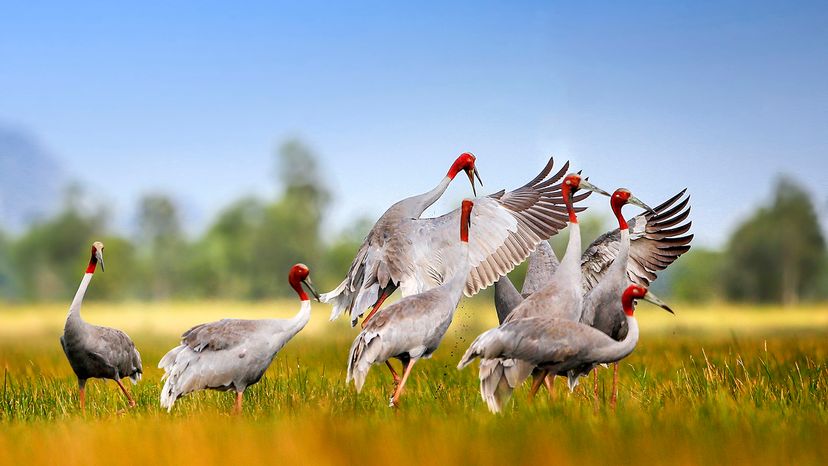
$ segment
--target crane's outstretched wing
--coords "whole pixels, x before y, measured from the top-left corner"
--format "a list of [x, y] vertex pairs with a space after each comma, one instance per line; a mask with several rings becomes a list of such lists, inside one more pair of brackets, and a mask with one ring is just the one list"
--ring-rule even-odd
[[233, 347], [239, 344], [250, 336], [249, 335], [257, 330], [257, 322], [253, 320], [233, 319], [223, 319], [219, 321], [198, 325], [186, 331], [182, 336], [182, 344], [197, 352], [206, 351], [218, 351]]
[[[349, 311], [352, 323], [384, 293], [390, 293], [400, 287], [403, 296], [415, 294], [440, 285], [458, 266], [460, 208], [442, 216], [426, 219], [397, 217], [386, 213], [373, 228], [358, 252], [345, 280], [335, 289], [322, 295], [322, 301], [334, 304], [330, 320], [336, 319], [345, 310]], [[557, 172], [550, 176], [555, 161], [551, 157], [543, 170], [525, 186], [509, 192], [503, 190], [488, 196], [475, 199], [470, 237], [470, 251], [474, 265], [465, 292], [469, 296], [488, 286], [519, 264], [534, 250], [537, 243], [552, 236], [565, 226], [568, 218], [558, 182], [569, 169], [568, 162]], [[574, 203], [588, 196], [588, 192], [574, 196]]]
[[[469, 237], [469, 260], [472, 266], [464, 291], [467, 296], [471, 296], [492, 284], [525, 260], [536, 248], [538, 244], [554, 235], [568, 223], [568, 216], [561, 192], [560, 183], [555, 184], [569, 168], [568, 162], [553, 176], [546, 178], [552, 167], [552, 159], [539, 175], [522, 187], [510, 192], [501, 191], [488, 196], [474, 199]], [[441, 217], [415, 220], [414, 241], [427, 246], [416, 248], [414, 275], [416, 281], [437, 285], [450, 276], [459, 263], [460, 251], [459, 232], [460, 208]], [[577, 202], [589, 196], [589, 191], [573, 196], [573, 202]], [[580, 212], [585, 208], [575, 208]]]
[[[647, 212], [634, 217], [628, 220], [631, 244], [627, 272], [629, 279], [634, 283], [647, 286], [657, 277], [656, 272], [664, 269], [690, 249], [690, 243], [694, 235], [686, 235], [692, 224], [691, 220], [682, 224], [690, 214], [689, 195], [678, 202], [685, 195], [685, 189], [655, 208], [655, 213]], [[590, 290], [598, 283], [619, 253], [620, 230], [616, 229], [601, 236], [590, 245], [582, 256], [581, 265], [583, 277], [583, 287], [584, 293]]]

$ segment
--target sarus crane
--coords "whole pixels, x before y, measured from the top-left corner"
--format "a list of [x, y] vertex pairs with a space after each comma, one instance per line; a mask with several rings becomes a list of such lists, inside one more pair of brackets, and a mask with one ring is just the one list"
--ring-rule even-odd
[[615, 340], [599, 330], [584, 324], [570, 320], [544, 316], [537, 316], [514, 320], [483, 333], [475, 339], [458, 364], [458, 369], [462, 369], [476, 358], [521, 360], [550, 373], [563, 373], [585, 367], [617, 362], [632, 353], [639, 339], [639, 330], [634, 314], [634, 299], [643, 299], [662, 307], [667, 306], [657, 298], [648, 293], [647, 288], [640, 285], [630, 284], [619, 299], [626, 316], [628, 331], [624, 339], [620, 341]]
[[[678, 202], [687, 190], [683, 190], [654, 209], [650, 209], [623, 187], [612, 195], [611, 204], [612, 210], [619, 222], [619, 228], [606, 233], [594, 241], [581, 256], [582, 282], [584, 301], [580, 322], [595, 326], [616, 339], [622, 339], [626, 331], [626, 320], [619, 304], [615, 298], [630, 282], [648, 286], [656, 277], [656, 272], [664, 269], [689, 249], [693, 235], [685, 235], [693, 222], [682, 223], [689, 217], [689, 196]], [[506, 277], [495, 291], [495, 302], [498, 307], [498, 315], [507, 314], [527, 296], [512, 291], [514, 287]], [[488, 381], [489, 385], [507, 393], [525, 379], [514, 377]], [[628, 203], [644, 208], [645, 212], [627, 220], [621, 215], [621, 208]], [[617, 395], [617, 366], [614, 370], [612, 405]], [[577, 374], [570, 376], [571, 389], [577, 382]], [[552, 373], [546, 381], [547, 388], [551, 388]], [[601, 282], [598, 293], [592, 290]], [[536, 276], [542, 276], [544, 272], [534, 271]], [[490, 404], [496, 412], [500, 407]], [[594, 392], [597, 397], [597, 378]], [[630, 240], [625, 244], [624, 235]], [[601, 295], [605, 301], [600, 300]]]
[[[471, 266], [467, 259], [471, 252], [469, 229], [473, 232], [472, 236], [479, 233], [471, 220], [473, 208], [477, 208], [471, 200], [464, 200], [460, 209], [459, 228], [459, 248], [450, 248], [445, 259], [459, 264], [451, 276], [447, 277], [441, 285], [423, 292], [405, 297], [388, 307], [368, 322], [356, 338], [350, 348], [346, 383], [354, 382], [356, 389], [360, 393], [371, 365], [385, 362], [391, 370], [395, 388], [390, 400], [390, 406], [397, 406], [406, 382], [415, 363], [422, 358], [429, 358], [438, 347], [450, 324], [466, 284], [466, 278]], [[393, 358], [400, 360], [403, 366], [403, 374], [401, 380], [388, 361]], [[457, 231], [455, 222], [455, 236]]]
[[[455, 237], [455, 227], [460, 215], [459, 209], [435, 218], [420, 218], [425, 209], [434, 203], [445, 190], [451, 180], [461, 169], [470, 170], [469, 178], [478, 173], [474, 165], [475, 158], [469, 153], [457, 159], [441, 182], [432, 191], [397, 202], [383, 214], [370, 231], [352, 263], [345, 279], [331, 292], [322, 295], [322, 301], [333, 303], [332, 320], [348, 310], [352, 326], [369, 306], [374, 306], [363, 325], [379, 310], [385, 300], [399, 287], [403, 296], [416, 294], [441, 285], [447, 277], [453, 277], [458, 264], [447, 260], [439, 254], [458, 247]], [[474, 199], [475, 208], [471, 221], [477, 234], [471, 239], [469, 259], [471, 265], [464, 290], [465, 296], [471, 296], [490, 285], [524, 261], [540, 242], [556, 234], [566, 223], [566, 214], [560, 184], [555, 184], [568, 169], [568, 163], [556, 174], [549, 176], [554, 163], [551, 158], [540, 174], [523, 186], [511, 192], [502, 191]], [[572, 200], [577, 203], [590, 193], [586, 193]]]
[[288, 276], [289, 285], [296, 291], [301, 303], [298, 313], [291, 319], [265, 319], [257, 320], [227, 319], [195, 326], [182, 335], [181, 344], [168, 352], [157, 365], [166, 372], [162, 378], [165, 382], [161, 392], [160, 405], [170, 411], [178, 398], [198, 390], [207, 389], [222, 391], [234, 390], [236, 394], [234, 410], [237, 414], [241, 412], [243, 394], [246, 389], [260, 380], [276, 355], [290, 339], [303, 329], [310, 319], [311, 304], [302, 284], [318, 299], [318, 295], [313, 287], [307, 266], [300, 263], [291, 267]]
[[115, 381], [127, 399], [130, 407], [136, 406], [136, 402], [120, 380], [127, 377], [135, 384], [141, 379], [142, 373], [141, 357], [130, 337], [121, 330], [89, 324], [82, 319], [80, 312], [85, 294], [98, 265], [104, 270], [103, 250], [105, 246], [100, 242], [94, 242], [91, 249], [91, 257], [79, 287], [70, 306], [63, 333], [60, 339], [61, 346], [78, 380], [81, 411], [85, 412], [85, 386], [88, 379], [93, 378], [111, 379]]

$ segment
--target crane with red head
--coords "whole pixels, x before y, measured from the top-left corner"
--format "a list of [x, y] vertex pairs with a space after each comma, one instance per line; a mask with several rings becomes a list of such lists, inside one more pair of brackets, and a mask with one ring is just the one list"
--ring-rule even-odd
[[[438, 347], [451, 323], [455, 311], [462, 296], [469, 270], [470, 239], [478, 232], [472, 221], [472, 212], [476, 207], [473, 200], [464, 200], [460, 208], [459, 225], [460, 234], [457, 242], [457, 222], [455, 228], [454, 242], [458, 244], [458, 248], [451, 250], [453, 256], [446, 258], [458, 264], [452, 275], [447, 277], [442, 285], [417, 294], [405, 297], [385, 309], [366, 324], [351, 346], [346, 382], [353, 380], [358, 393], [361, 389], [372, 365], [385, 363], [391, 371], [395, 388], [390, 400], [391, 406], [397, 406], [405, 384], [414, 365], [419, 359], [429, 358]], [[399, 360], [403, 366], [403, 376], [399, 377], [390, 362], [391, 358]]]
[[160, 397], [160, 405], [170, 411], [177, 399], [198, 390], [234, 391], [236, 395], [234, 409], [237, 414], [241, 411], [243, 394], [247, 388], [260, 380], [276, 355], [310, 320], [311, 303], [305, 288], [318, 300], [318, 295], [313, 286], [308, 267], [298, 262], [288, 272], [288, 282], [297, 294], [300, 302], [300, 309], [293, 318], [248, 320], [242, 319], [225, 319], [192, 327], [182, 335], [181, 344], [168, 352], [157, 365], [166, 372], [162, 378], [165, 382]]
[[[475, 156], [465, 152], [454, 161], [446, 175], [435, 188], [423, 194], [404, 199], [392, 205], [373, 226], [356, 255], [344, 280], [332, 291], [322, 295], [322, 301], [333, 304], [332, 320], [347, 311], [353, 326], [368, 308], [373, 307], [362, 326], [372, 318], [391, 294], [400, 289], [404, 298], [441, 285], [446, 277], [452, 276], [457, 265], [444, 259], [455, 254], [449, 251], [457, 248], [454, 226], [461, 215], [460, 208], [436, 218], [421, 218], [423, 212], [443, 194], [451, 181], [461, 171], [465, 171], [474, 189], [474, 178], [480, 179]], [[471, 220], [482, 233], [477, 239], [472, 238], [470, 246], [472, 262], [464, 293], [471, 296], [490, 285], [524, 261], [540, 242], [550, 237], [566, 224], [566, 206], [558, 182], [568, 167], [568, 162], [558, 173], [552, 174], [553, 161], [551, 158], [540, 174], [523, 186], [510, 192], [502, 191], [473, 199], [476, 207]], [[579, 202], [586, 195], [573, 197], [572, 202]]]

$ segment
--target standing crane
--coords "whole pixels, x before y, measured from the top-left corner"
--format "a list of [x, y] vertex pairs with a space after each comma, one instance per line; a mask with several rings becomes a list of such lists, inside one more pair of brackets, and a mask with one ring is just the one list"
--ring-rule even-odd
[[[665, 268], [690, 248], [691, 235], [684, 236], [693, 222], [678, 225], [689, 217], [689, 197], [677, 204], [684, 194], [683, 190], [654, 209], [648, 207], [622, 187], [611, 196], [611, 207], [619, 222], [619, 228], [603, 235], [594, 241], [581, 256], [582, 286], [584, 293], [584, 304], [579, 322], [593, 325], [597, 313], [599, 317], [597, 327], [617, 340], [622, 339], [626, 331], [626, 320], [618, 302], [613, 297], [619, 295], [630, 281], [647, 286], [656, 278], [656, 272]], [[499, 316], [507, 315], [528, 296], [525, 289], [522, 296], [516, 292], [510, 282], [495, 289], [495, 304]], [[621, 214], [621, 208], [628, 203], [644, 208], [646, 212], [626, 221]], [[615, 292], [593, 292], [593, 286], [610, 279], [600, 287], [604, 290], [611, 288], [610, 282], [615, 284]], [[527, 273], [527, 282], [530, 277], [544, 277], [544, 272], [530, 269]], [[506, 390], [507, 380], [497, 380], [488, 384]], [[617, 395], [617, 371], [614, 376], [612, 405]], [[545, 381], [547, 388], [551, 388], [555, 374], [550, 374]], [[625, 252], [622, 232], [626, 230], [629, 241]], [[571, 387], [577, 384], [577, 374], [570, 374]], [[614, 306], [598, 300], [598, 295], [608, 299]], [[513, 389], [519, 382], [513, 381], [508, 383]], [[552, 267], [547, 260], [547, 275]], [[597, 378], [594, 393], [597, 398]], [[500, 409], [490, 404], [494, 411]], [[614, 272], [610, 272], [612, 265]]]
[[[582, 264], [585, 290], [584, 307], [580, 322], [592, 326], [618, 341], [623, 340], [628, 332], [626, 316], [616, 297], [631, 283], [647, 286], [656, 278], [655, 271], [665, 268], [689, 249], [693, 235], [680, 236], [689, 231], [692, 221], [676, 226], [689, 216], [689, 197], [671, 208], [684, 194], [684, 190], [648, 212], [626, 220], [621, 211], [623, 206], [635, 199], [627, 188], [618, 188], [611, 197], [611, 208], [619, 224], [619, 228], [605, 234], [595, 240], [585, 252]], [[613, 364], [613, 380], [610, 403], [614, 409], [617, 398], [618, 362]], [[593, 373], [593, 396], [597, 400], [598, 390], [597, 367]], [[666, 311], [674, 313], [669, 307], [663, 306]]]
[[84, 296], [98, 265], [104, 270], [103, 252], [104, 246], [101, 242], [94, 242], [91, 251], [91, 257], [79, 287], [70, 306], [63, 333], [60, 339], [61, 346], [78, 380], [81, 411], [85, 412], [85, 385], [89, 378], [113, 379], [127, 398], [130, 407], [136, 406], [136, 402], [120, 380], [127, 377], [135, 384], [142, 378], [142, 365], [140, 355], [131, 339], [123, 332], [113, 328], [91, 325], [82, 319], [80, 312]]
[[[390, 406], [397, 406], [406, 382], [415, 363], [421, 358], [429, 358], [437, 348], [445, 335], [466, 286], [466, 278], [471, 266], [467, 257], [472, 253], [469, 241], [469, 228], [478, 234], [471, 219], [472, 209], [476, 207], [472, 201], [464, 200], [460, 209], [460, 248], [451, 248], [445, 259], [459, 264], [454, 273], [439, 286], [420, 293], [402, 298], [369, 321], [354, 341], [350, 349], [346, 383], [353, 380], [358, 393], [362, 388], [371, 365], [385, 362], [391, 371], [394, 379], [395, 389], [390, 400]], [[393, 357], [403, 364], [403, 375], [401, 380], [389, 362]]]
[[258, 320], [224, 319], [219, 321], [195, 326], [184, 333], [180, 345], [169, 351], [157, 365], [166, 372], [161, 380], [166, 380], [161, 393], [159, 404], [169, 412], [178, 398], [198, 390], [207, 389], [222, 391], [234, 390], [236, 394], [234, 410], [237, 414], [241, 412], [243, 394], [246, 389], [260, 380], [276, 355], [290, 339], [303, 329], [310, 319], [311, 304], [303, 283], [318, 301], [318, 296], [310, 280], [308, 267], [300, 263], [292, 267], [288, 275], [288, 281], [297, 294], [301, 302], [299, 312], [292, 319], [266, 319]]
[[499, 324], [502, 324], [510, 312], [529, 296], [550, 283], [560, 263], [548, 241], [541, 241], [535, 251], [531, 253], [528, 259], [528, 265], [521, 291], [518, 291], [507, 275], [500, 278], [495, 284], [494, 294], [495, 306]]
[[[579, 189], [583, 189], [609, 196], [606, 192], [596, 187], [577, 174], [569, 174], [564, 179], [562, 186], [562, 193], [568, 213], [570, 225], [570, 234], [566, 251], [555, 272], [544, 287], [533, 293], [509, 313], [502, 323], [537, 316], [551, 316], [576, 322], [580, 317], [582, 302], [580, 257], [581, 251], [581, 236], [576, 212], [572, 200]], [[525, 361], [495, 358], [481, 361], [479, 373], [481, 394], [492, 412], [499, 412], [515, 387], [530, 375], [535, 367]], [[543, 371], [535, 373], [535, 382], [531, 394], [533, 396], [541, 381], [545, 380]], [[515, 301], [515, 294], [511, 293], [511, 298], [502, 298], [503, 302], [508, 299]]]
[[[459, 209], [435, 218], [420, 218], [423, 211], [437, 199], [457, 172], [466, 169], [470, 178], [477, 173], [472, 154], [463, 154], [452, 166], [447, 175], [434, 190], [398, 202], [388, 209], [372, 228], [358, 252], [345, 279], [336, 289], [322, 296], [322, 302], [333, 302], [332, 321], [347, 310], [353, 326], [368, 306], [374, 306], [363, 325], [379, 310], [384, 301], [399, 287], [404, 297], [416, 294], [441, 285], [446, 277], [452, 277], [458, 265], [445, 260], [445, 255], [457, 256], [448, 250], [460, 248], [455, 239], [455, 227], [460, 215]], [[490, 285], [524, 261], [541, 241], [549, 238], [565, 225], [566, 215], [560, 185], [554, 184], [568, 168], [568, 163], [557, 173], [548, 178], [554, 164], [551, 158], [541, 173], [522, 187], [510, 192], [500, 191], [491, 195], [474, 199], [475, 209], [471, 220], [477, 233], [469, 246], [471, 264], [464, 291], [466, 296], [471, 296]], [[586, 197], [587, 193], [572, 200], [576, 202]]]
[[637, 344], [639, 336], [639, 329], [634, 315], [635, 299], [643, 299], [662, 307], [667, 306], [648, 292], [647, 288], [640, 285], [630, 284], [620, 298], [626, 316], [628, 331], [624, 339], [618, 342], [597, 329], [575, 321], [547, 316], [535, 316], [511, 321], [485, 332], [476, 338], [459, 362], [458, 369], [462, 369], [476, 358], [522, 360], [549, 373], [564, 373], [586, 367], [617, 362], [631, 354]]

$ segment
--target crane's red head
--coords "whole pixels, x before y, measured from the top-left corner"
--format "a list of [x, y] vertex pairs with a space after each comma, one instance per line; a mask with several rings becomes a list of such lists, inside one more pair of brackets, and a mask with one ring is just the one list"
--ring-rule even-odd
[[466, 199], [462, 201], [461, 212], [460, 235], [461, 242], [468, 243], [468, 238], [469, 228], [471, 224], [471, 214], [474, 204], [472, 200]]
[[472, 154], [467, 152], [460, 155], [454, 162], [447, 173], [447, 177], [453, 180], [454, 178], [461, 170], [466, 172], [472, 186], [474, 195], [476, 196], [476, 191], [474, 179], [475, 175], [482, 186], [483, 184], [476, 167], [476, 157]]
[[319, 296], [313, 287], [312, 283], [309, 276], [309, 270], [307, 266], [301, 263], [298, 263], [291, 267], [288, 278], [290, 284], [297, 293], [301, 301], [308, 301], [309, 299], [301, 284], [305, 284], [308, 288], [317, 300], [319, 300]]
[[611, 207], [619, 222], [619, 229], [628, 229], [628, 225], [621, 212], [622, 207], [627, 204], [630, 204], [638, 206], [652, 213], [655, 213], [655, 211], [636, 197], [626, 188], [618, 188], [613, 194], [610, 199]]
[[630, 284], [625, 290], [622, 295], [622, 306], [626, 315], [632, 317], [634, 313], [635, 299], [643, 299], [664, 309], [672, 314], [674, 313], [670, 307], [653, 294], [644, 286], [636, 284]]
[[106, 270], [105, 269], [103, 258], [103, 251], [104, 247], [103, 243], [97, 241], [92, 244], [91, 253], [91, 257], [85, 273], [94, 273], [96, 269], [96, 265], [100, 263], [102, 272]]
[[603, 195], [610, 196], [608, 193], [597, 187], [581, 177], [579, 173], [571, 173], [565, 177], [561, 185], [561, 193], [568, 210], [570, 223], [577, 223], [577, 217], [572, 202], [572, 198], [576, 191], [580, 189], [588, 190], [592, 192], [596, 192]]

